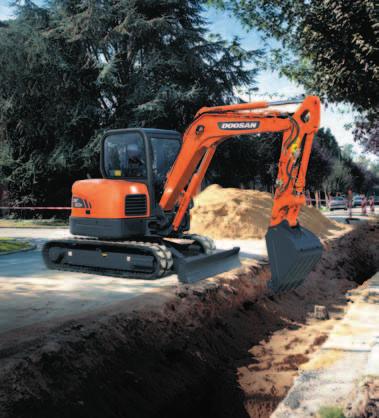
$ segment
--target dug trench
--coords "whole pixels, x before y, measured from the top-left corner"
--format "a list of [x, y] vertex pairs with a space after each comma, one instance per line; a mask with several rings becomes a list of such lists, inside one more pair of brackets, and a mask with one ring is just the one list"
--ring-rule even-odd
[[379, 268], [379, 224], [363, 224], [325, 244], [326, 249], [321, 261], [302, 286], [294, 291], [272, 296], [265, 287], [270, 275], [268, 265], [249, 260], [241, 269], [192, 286], [180, 286], [169, 291], [142, 298], [131, 303], [119, 303], [104, 310], [54, 323], [27, 328], [0, 336], [0, 418], [61, 417], [136, 417], [141, 418], [200, 417], [268, 417], [289, 389], [298, 368], [326, 338], [328, 330], [327, 321], [318, 326], [311, 316], [315, 305], [325, 305], [334, 321], [341, 316], [347, 303], [346, 292], [374, 274]]

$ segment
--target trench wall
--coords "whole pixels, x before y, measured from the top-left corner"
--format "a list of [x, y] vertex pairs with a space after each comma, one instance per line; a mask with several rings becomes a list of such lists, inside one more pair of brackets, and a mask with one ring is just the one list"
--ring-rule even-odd
[[[0, 416], [4, 418], [61, 417], [192, 417], [247, 417], [244, 395], [237, 382], [236, 367], [251, 359], [248, 350], [271, 333], [292, 321], [304, 321], [314, 305], [323, 301], [321, 289], [327, 290], [329, 285], [340, 286], [341, 292], [373, 275], [379, 267], [378, 225], [371, 224], [358, 227], [350, 233], [325, 244], [326, 250], [321, 261], [303, 286], [286, 294], [273, 296], [267, 289], [270, 272], [267, 264], [249, 261], [240, 270], [222, 275], [194, 286], [179, 286], [169, 293], [131, 303], [124, 303], [58, 324], [37, 335], [33, 329], [24, 329], [24, 334], [0, 336]], [[280, 400], [274, 398], [267, 401], [273, 409]], [[293, 307], [303, 307], [297, 311]]]

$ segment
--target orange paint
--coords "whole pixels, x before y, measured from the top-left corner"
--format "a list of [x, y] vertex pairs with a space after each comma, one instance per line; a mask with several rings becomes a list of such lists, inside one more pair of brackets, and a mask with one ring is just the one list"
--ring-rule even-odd
[[88, 208], [72, 208], [71, 216], [83, 218], [117, 219], [128, 218], [136, 218], [139, 216], [134, 216], [130, 217], [125, 215], [125, 197], [130, 194], [143, 194], [147, 196], [147, 213], [144, 217], [150, 216], [150, 207], [148, 190], [146, 184], [135, 182], [131, 182], [124, 180], [92, 179], [90, 180], [85, 180], [74, 182], [72, 189], [72, 195], [86, 200], [91, 204], [90, 213], [87, 213]]

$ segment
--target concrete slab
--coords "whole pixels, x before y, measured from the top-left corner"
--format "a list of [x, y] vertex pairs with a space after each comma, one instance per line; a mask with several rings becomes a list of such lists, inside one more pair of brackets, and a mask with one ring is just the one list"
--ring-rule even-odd
[[365, 371], [365, 375], [370, 376], [379, 376], [379, 337], [375, 340], [377, 341], [375, 345], [373, 347], [369, 355], [367, 365]]

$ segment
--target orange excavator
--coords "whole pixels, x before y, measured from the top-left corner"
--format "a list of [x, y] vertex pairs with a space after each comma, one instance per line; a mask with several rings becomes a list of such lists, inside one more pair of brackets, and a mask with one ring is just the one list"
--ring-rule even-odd
[[[72, 189], [72, 211], [70, 219], [70, 231], [76, 238], [46, 242], [43, 249], [43, 258], [48, 268], [84, 272], [128, 278], [156, 279], [173, 272], [178, 274], [180, 282], [191, 283], [239, 266], [238, 247], [225, 251], [217, 250], [211, 238], [189, 233], [191, 201], [199, 188], [219, 144], [233, 137], [244, 135], [250, 140], [254, 134], [269, 132], [282, 132], [281, 153], [271, 220], [266, 237], [266, 241], [272, 275], [270, 286], [275, 293], [299, 286], [321, 257], [322, 247], [318, 238], [308, 230], [300, 226], [297, 219], [301, 206], [305, 204], [304, 186], [313, 138], [319, 127], [320, 103], [318, 97], [310, 96], [301, 101], [257, 102], [215, 107], [205, 107], [200, 109], [182, 137], [177, 131], [154, 129], [119, 129], [106, 132], [101, 143], [101, 167], [102, 179], [91, 179], [75, 182]], [[290, 112], [282, 105], [298, 104], [297, 110]]]

